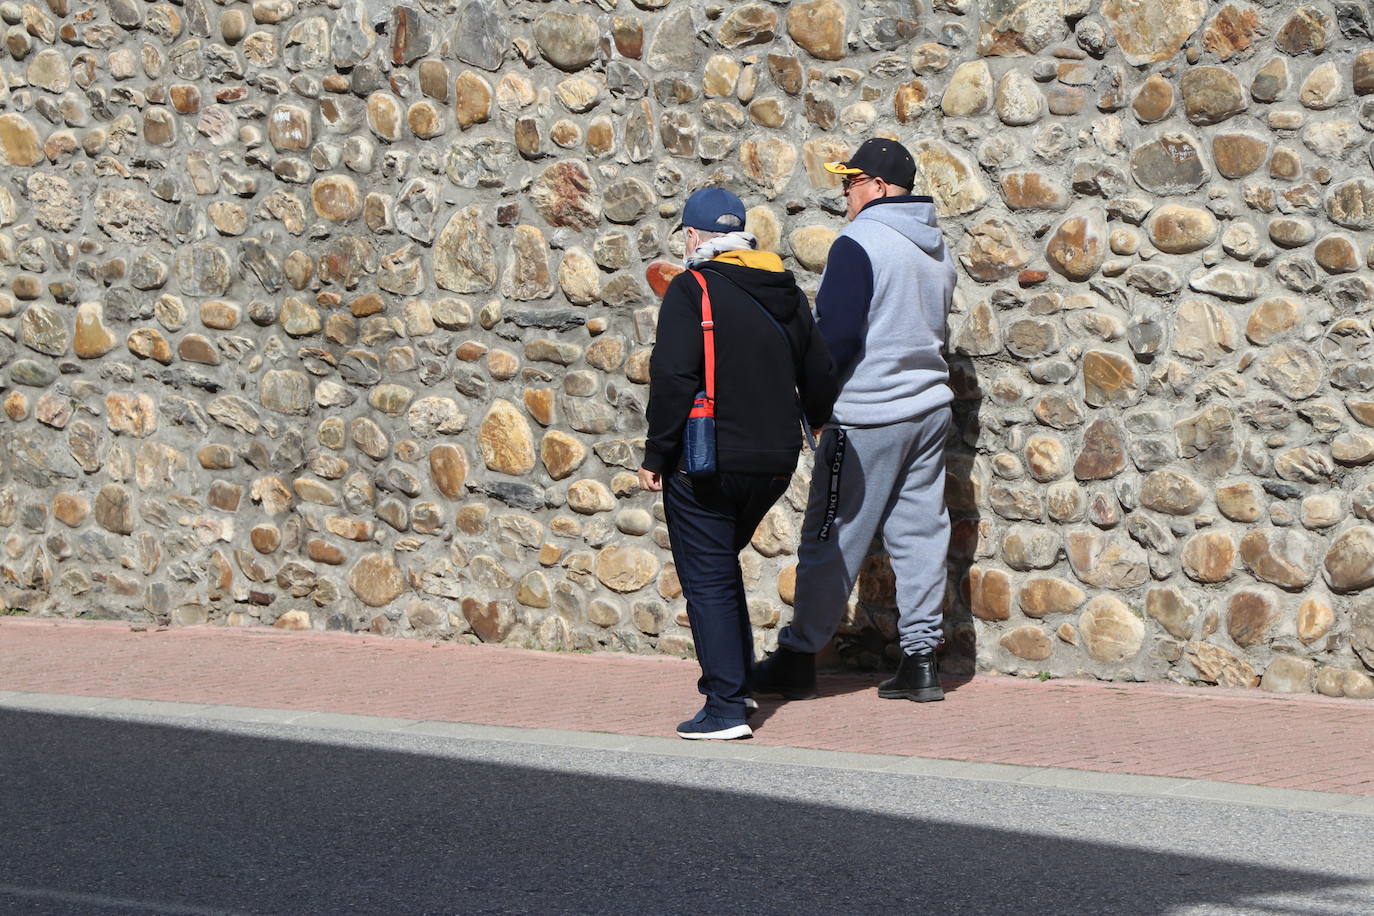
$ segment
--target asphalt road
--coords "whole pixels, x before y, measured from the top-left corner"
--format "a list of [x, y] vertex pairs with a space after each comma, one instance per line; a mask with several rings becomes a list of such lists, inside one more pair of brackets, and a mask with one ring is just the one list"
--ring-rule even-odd
[[112, 719], [0, 709], [0, 912], [56, 914], [351, 913], [911, 913], [948, 914], [1366, 914], [1374, 912], [1374, 819], [1189, 800], [1115, 795], [952, 779], [522, 744], [140, 718]]

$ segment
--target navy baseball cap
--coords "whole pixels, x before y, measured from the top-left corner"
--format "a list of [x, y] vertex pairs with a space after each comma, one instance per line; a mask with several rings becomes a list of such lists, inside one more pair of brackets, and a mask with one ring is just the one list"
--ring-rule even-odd
[[847, 161], [824, 163], [825, 171], [845, 176], [870, 175], [902, 188], [912, 189], [915, 176], [915, 163], [907, 149], [901, 144], [891, 139], [876, 137], [865, 141]]
[[[682, 211], [681, 223], [685, 227], [691, 227], [705, 231], [727, 233], [742, 230], [747, 219], [743, 202], [737, 195], [723, 188], [709, 187], [694, 192], [687, 200]], [[733, 216], [734, 220], [724, 219]]]

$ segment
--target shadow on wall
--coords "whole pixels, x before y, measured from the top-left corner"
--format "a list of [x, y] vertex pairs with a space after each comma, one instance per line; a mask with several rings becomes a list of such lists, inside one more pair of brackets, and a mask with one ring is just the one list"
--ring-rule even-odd
[[[0, 771], [7, 775], [0, 801], [0, 840], [5, 851], [0, 907], [40, 913], [204, 912], [519, 913], [886, 912], [897, 901], [920, 901], [920, 911], [936, 913], [1164, 914], [1195, 906], [1242, 905], [1266, 894], [1327, 898], [1351, 893], [1352, 879], [1276, 866], [1266, 867], [997, 829], [648, 781], [659, 769], [634, 779], [582, 774], [424, 754], [68, 716], [0, 711]], [[834, 783], [834, 772], [779, 768], [780, 777]], [[700, 772], [716, 766], [727, 779], [738, 763], [699, 761], [688, 765]], [[607, 760], [659, 767], [657, 759], [606, 755]], [[392, 739], [417, 750], [421, 739]]]
[[[981, 428], [980, 419], [983, 395], [973, 360], [966, 356], [946, 354], [955, 398], [946, 451], [946, 503], [952, 526], [951, 541], [946, 560], [948, 575], [944, 604], [945, 645], [941, 651], [941, 666], [943, 674], [970, 677], [975, 673], [977, 653], [976, 635], [965, 587], [970, 567], [975, 561], [980, 540], [981, 520], [970, 474]], [[897, 634], [896, 582], [880, 537], [876, 538], [858, 579], [855, 606], [842, 625], [832, 646], [845, 666], [871, 671], [895, 667], [900, 651]]]

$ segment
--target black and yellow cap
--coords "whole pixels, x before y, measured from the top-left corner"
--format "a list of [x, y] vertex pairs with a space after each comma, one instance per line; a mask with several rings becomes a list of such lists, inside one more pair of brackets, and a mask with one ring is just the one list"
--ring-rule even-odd
[[915, 163], [907, 149], [895, 140], [880, 137], [866, 140], [847, 161], [824, 163], [825, 171], [841, 175], [854, 175], [865, 174], [885, 180], [890, 184], [909, 189], [913, 187], [915, 176]]

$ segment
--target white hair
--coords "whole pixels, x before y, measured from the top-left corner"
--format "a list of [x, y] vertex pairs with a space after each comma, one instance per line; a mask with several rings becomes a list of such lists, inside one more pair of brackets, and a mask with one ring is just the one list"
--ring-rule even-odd
[[[731, 227], [729, 231], [737, 231], [743, 227], [743, 222], [735, 214], [723, 214], [717, 217], [716, 223]], [[694, 229], [698, 236], [700, 245], [728, 233], [720, 231], [707, 230], [696, 227], [686, 227]]]

